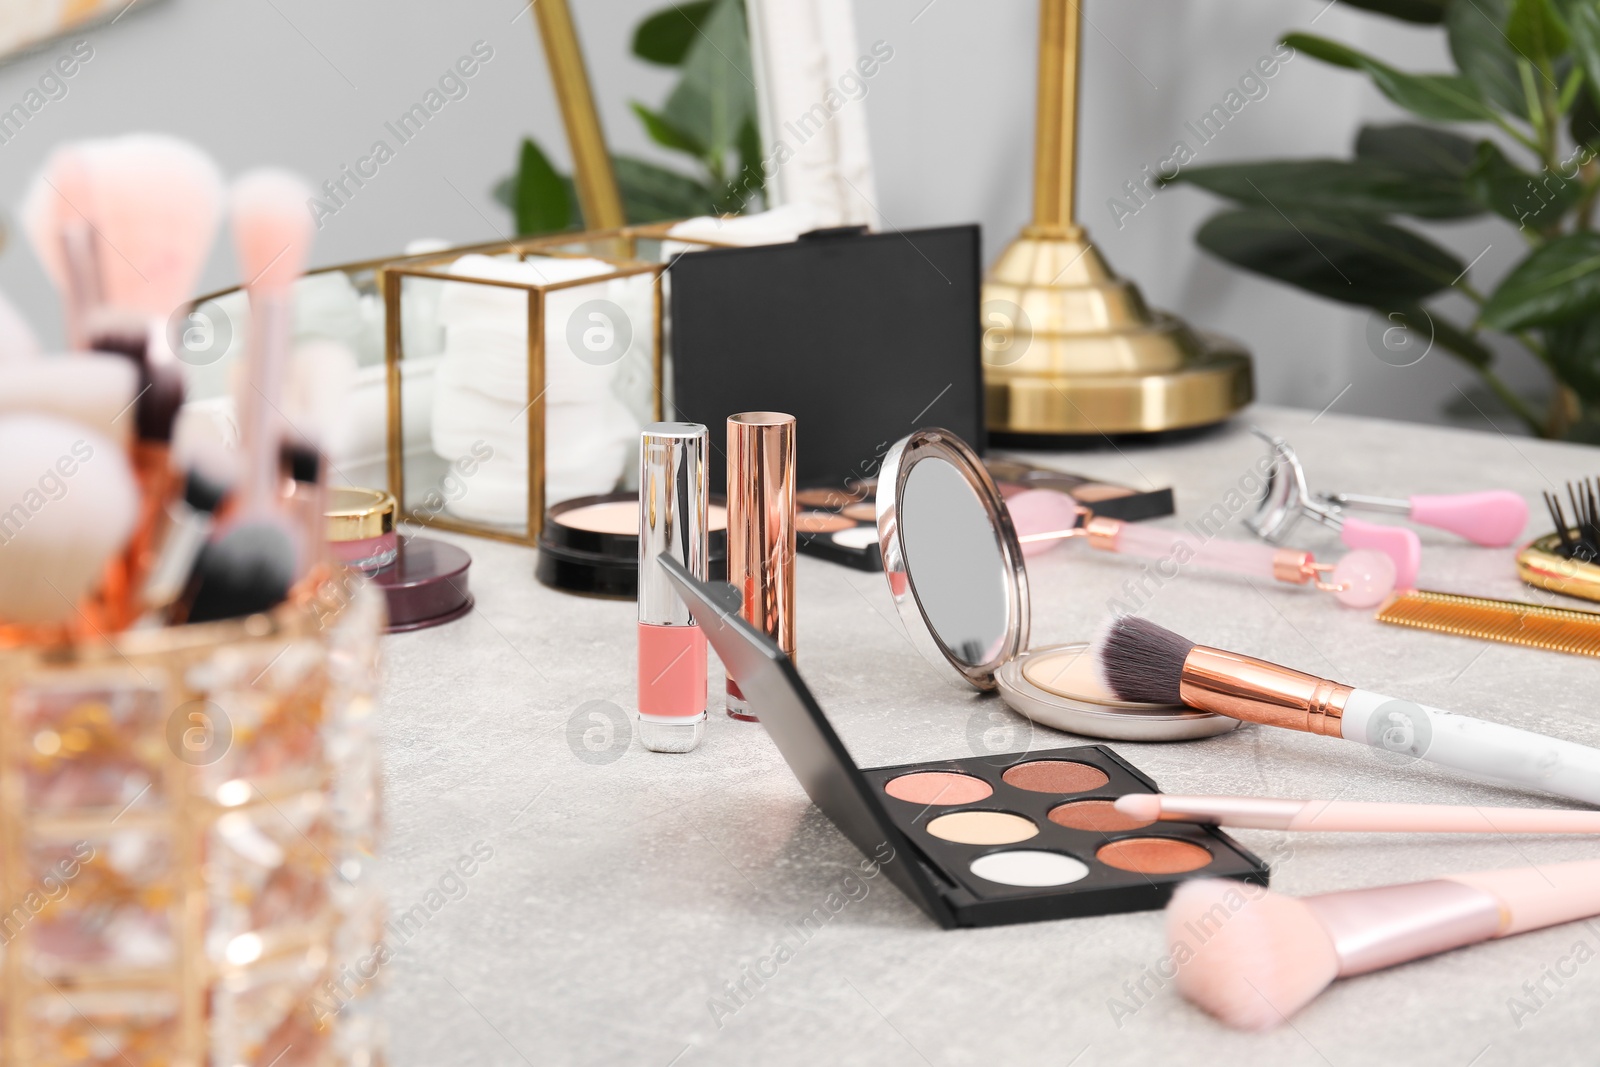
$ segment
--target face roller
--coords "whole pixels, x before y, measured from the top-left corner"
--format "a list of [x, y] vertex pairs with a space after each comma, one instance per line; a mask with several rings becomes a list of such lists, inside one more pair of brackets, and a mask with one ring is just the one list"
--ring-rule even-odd
[[1251, 432], [1266, 441], [1273, 450], [1273, 463], [1256, 514], [1246, 520], [1246, 525], [1261, 538], [1273, 544], [1282, 544], [1300, 518], [1304, 517], [1339, 532], [1342, 543], [1353, 550], [1374, 550], [1387, 555], [1394, 563], [1396, 589], [1414, 588], [1420, 564], [1421, 546], [1416, 533], [1408, 529], [1372, 523], [1342, 515], [1340, 508], [1313, 497], [1308, 488], [1303, 468], [1293, 450], [1286, 441], [1253, 427]]
[[1396, 588], [1396, 568], [1389, 556], [1377, 551], [1352, 551], [1335, 565], [1317, 562], [1310, 551], [1214, 538], [1201, 539], [1188, 532], [1157, 528], [1098, 516], [1058, 490], [1026, 490], [1005, 501], [1025, 557], [1034, 556], [1064, 540], [1081, 537], [1098, 550], [1157, 561], [1158, 568], [1189, 565], [1297, 585], [1314, 584], [1318, 590], [1331, 593], [1346, 607], [1369, 608], [1381, 603]]

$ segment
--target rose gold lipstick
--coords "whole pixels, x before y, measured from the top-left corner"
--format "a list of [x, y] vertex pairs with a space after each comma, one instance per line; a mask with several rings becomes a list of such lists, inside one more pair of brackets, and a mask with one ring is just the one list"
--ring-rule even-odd
[[[736, 414], [727, 419], [728, 580], [742, 594], [741, 616], [773, 640], [792, 660], [796, 651], [794, 562], [796, 546], [795, 515], [796, 423], [794, 416], [769, 410]], [[731, 674], [727, 680], [726, 710], [731, 717], [746, 721], [756, 721]]]

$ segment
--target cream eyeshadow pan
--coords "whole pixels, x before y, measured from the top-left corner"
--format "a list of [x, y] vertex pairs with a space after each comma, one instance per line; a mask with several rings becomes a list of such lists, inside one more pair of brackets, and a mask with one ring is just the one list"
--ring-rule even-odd
[[[570, 528], [591, 532], [618, 535], [637, 534], [639, 525], [639, 506], [635, 499], [592, 504], [559, 514], [552, 520]], [[708, 509], [708, 530], [723, 530], [727, 526], [726, 507], [711, 505]]]

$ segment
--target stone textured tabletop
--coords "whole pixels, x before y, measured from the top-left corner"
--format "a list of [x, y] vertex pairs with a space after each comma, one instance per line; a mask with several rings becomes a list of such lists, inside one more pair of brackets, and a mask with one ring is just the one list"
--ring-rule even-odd
[[[634, 606], [564, 595], [535, 583], [531, 549], [453, 537], [473, 554], [477, 610], [455, 624], [389, 638], [382, 726], [388, 814], [386, 865], [393, 918], [384, 1000], [393, 1063], [406, 1067], [588, 1064], [869, 1065], [1350, 1064], [1592, 1064], [1600, 1031], [1600, 923], [1562, 926], [1341, 982], [1281, 1029], [1262, 1035], [1231, 1032], [1187, 1003], [1156, 972], [1166, 956], [1161, 913], [1149, 912], [974, 930], [941, 930], [882, 878], [805, 940], [793, 927], [856, 872], [861, 856], [808, 800], [760, 727], [712, 713], [702, 746], [687, 756], [648, 753], [614, 717], [634, 701]], [[1595, 661], [1390, 627], [1310, 591], [1188, 571], [1146, 599], [1141, 613], [1193, 638], [1402, 697], [1598, 746]], [[1263, 448], [1245, 429], [1252, 420], [1295, 444], [1314, 487], [1388, 495], [1512, 487], [1536, 504], [1540, 490], [1600, 471], [1600, 452], [1576, 446], [1286, 409], [1259, 408], [1222, 430], [1189, 443], [1024, 457], [1140, 487], [1174, 487], [1179, 521], [1224, 504]], [[881, 577], [802, 557], [798, 566], [799, 667], [861, 767], [1080, 743], [947, 682], [906, 641]], [[1330, 739], [1248, 726], [1216, 739], [1112, 746], [1169, 792], [1518, 805], [1560, 802], [1473, 782]], [[1600, 857], [1600, 841], [1431, 835], [1295, 834], [1242, 830], [1234, 836], [1271, 863], [1273, 888], [1296, 895], [1427, 878], [1456, 871]], [[1030, 563], [1035, 644], [1088, 638], [1139, 564], [1072, 545]], [[1511, 550], [1482, 549], [1425, 529], [1421, 587], [1524, 599], [1544, 596], [1515, 580]], [[1335, 557], [1334, 534], [1303, 522], [1293, 542]], [[745, 977], [758, 963], [773, 975], [758, 985]], [[1548, 528], [1538, 505], [1527, 535]], [[1224, 537], [1247, 538], [1237, 518]], [[712, 694], [723, 685], [713, 657]]]

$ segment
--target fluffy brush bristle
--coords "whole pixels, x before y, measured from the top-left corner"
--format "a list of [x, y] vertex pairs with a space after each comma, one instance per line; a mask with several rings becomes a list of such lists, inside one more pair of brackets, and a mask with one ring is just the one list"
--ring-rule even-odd
[[136, 483], [121, 446], [82, 424], [38, 414], [16, 414], [0, 417], [0, 497], [8, 506], [0, 520], [0, 618], [17, 623], [48, 624], [69, 620], [102, 575], [109, 559], [120, 551], [134, 528], [139, 501]]
[[1119, 699], [1126, 702], [1171, 705], [1182, 704], [1180, 692], [1184, 661], [1196, 643], [1143, 618], [1131, 615], [1113, 616], [1103, 627], [1092, 645], [1102, 678], [1109, 690]]
[[307, 206], [314, 194], [304, 180], [285, 170], [262, 169], [247, 173], [235, 182], [229, 196], [234, 240], [244, 285], [257, 292], [283, 292], [304, 272], [313, 235], [313, 221]]
[[192, 296], [212, 247], [220, 220], [224, 187], [221, 172], [208, 155], [194, 145], [174, 137], [155, 134], [134, 134], [83, 145], [94, 188], [94, 224], [103, 247], [98, 263], [105, 304], [164, 321], [184, 301]]
[[1223, 880], [1207, 879], [1188, 882], [1178, 888], [1167, 909], [1168, 940], [1178, 964], [1176, 984], [1183, 995], [1231, 1027], [1261, 1031], [1276, 1026], [1310, 1002], [1338, 975], [1338, 958], [1329, 935], [1308, 906], [1297, 899]]

